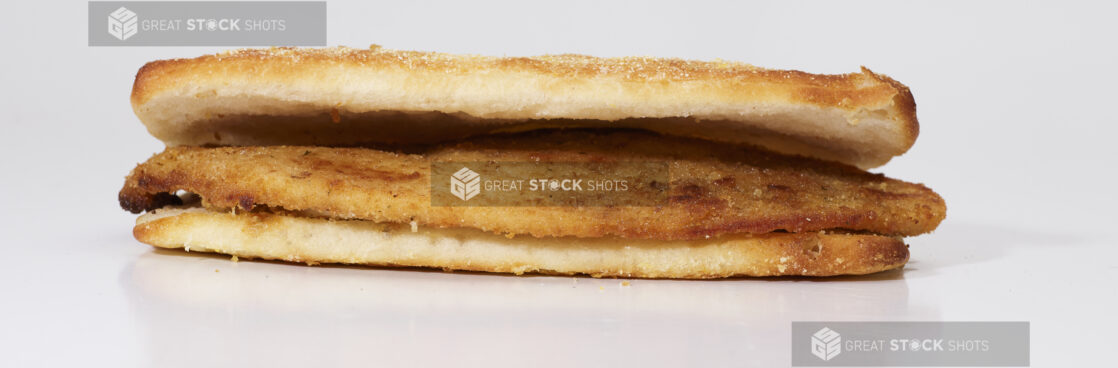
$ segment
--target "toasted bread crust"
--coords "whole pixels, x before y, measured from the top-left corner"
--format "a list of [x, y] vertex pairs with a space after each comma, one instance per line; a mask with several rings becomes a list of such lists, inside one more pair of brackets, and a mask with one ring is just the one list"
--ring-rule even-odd
[[[136, 213], [174, 203], [170, 194], [180, 189], [199, 194], [208, 208], [240, 208], [243, 212], [259, 206], [314, 213], [320, 216], [397, 223], [415, 222], [427, 227], [467, 227], [503, 234], [530, 235], [540, 237], [615, 237], [668, 240], [699, 239], [738, 233], [803, 232], [836, 229], [866, 231], [887, 235], [915, 235], [933, 230], [945, 216], [944, 200], [926, 187], [884, 177], [839, 164], [711, 144], [707, 142], [636, 131], [569, 131], [549, 132], [540, 131], [475, 139], [417, 154], [403, 154], [360, 148], [292, 147], [287, 146], [202, 148], [194, 147], [173, 147], [133, 169], [119, 195], [122, 207]], [[437, 207], [430, 204], [430, 163], [440, 161], [473, 162], [490, 160], [508, 162], [547, 161], [551, 162], [664, 161], [669, 163], [673, 177], [668, 187], [668, 202], [654, 207], [599, 206], [591, 207]]]
[[714, 240], [675, 241], [639, 241], [618, 239], [510, 238], [468, 229], [410, 229], [405, 225], [389, 225], [363, 221], [340, 221], [263, 213], [222, 213], [199, 209], [166, 208], [140, 217], [133, 231], [137, 240], [158, 247], [227, 254], [240, 257], [314, 264], [335, 263], [381, 266], [424, 267], [458, 270], [507, 273], [582, 274], [599, 277], [708, 279], [737, 276], [825, 276], [873, 273], [903, 266], [908, 258], [907, 246], [897, 238], [869, 235], [843, 234], [773, 234], [731, 237]]
[[[604, 58], [576, 55], [525, 57], [491, 57], [391, 50], [375, 47], [368, 49], [335, 48], [321, 49], [274, 48], [242, 50], [190, 59], [159, 60], [146, 64], [137, 74], [132, 93], [133, 108], [152, 134], [171, 145], [261, 145], [274, 144], [357, 145], [372, 142], [435, 141], [501, 130], [545, 127], [634, 127], [721, 141], [759, 145], [783, 153], [801, 154], [863, 167], [878, 166], [911, 147], [919, 132], [914, 100], [907, 86], [862, 67], [861, 73], [826, 75], [759, 68], [737, 62], [708, 62], [646, 57]], [[413, 122], [404, 124], [375, 114], [398, 111]], [[238, 130], [246, 125], [264, 136]], [[431, 113], [451, 119], [431, 119]], [[439, 137], [440, 127], [449, 134]]]

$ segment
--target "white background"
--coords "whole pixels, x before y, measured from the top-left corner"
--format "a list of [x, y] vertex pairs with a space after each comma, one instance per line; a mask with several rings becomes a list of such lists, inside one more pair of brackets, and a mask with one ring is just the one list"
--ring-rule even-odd
[[621, 280], [560, 277], [514, 277], [473, 274], [288, 265], [156, 251], [133, 240], [130, 233], [135, 216], [119, 209], [115, 196], [130, 168], [163, 148], [132, 115], [128, 99], [135, 71], [148, 60], [216, 53], [216, 48], [87, 48], [86, 3], [6, 2], [0, 75], [3, 110], [0, 132], [0, 233], [0, 366], [390, 365], [607, 366], [783, 366], [789, 364], [790, 320], [1031, 321], [1033, 366], [1111, 366], [1118, 307], [1118, 251], [1116, 245], [1115, 142], [1118, 28], [1113, 5], [1082, 3], [967, 2], [601, 3], [589, 1], [385, 4], [329, 1], [329, 44], [504, 55], [576, 52], [604, 56], [644, 55], [745, 61], [759, 66], [825, 73], [854, 72], [862, 64], [908, 84], [916, 96], [922, 132], [913, 150], [876, 171], [901, 179], [928, 184], [948, 201], [948, 218], [935, 233], [910, 239], [912, 260], [904, 270], [862, 278], [699, 281], [635, 280], [623, 287]]

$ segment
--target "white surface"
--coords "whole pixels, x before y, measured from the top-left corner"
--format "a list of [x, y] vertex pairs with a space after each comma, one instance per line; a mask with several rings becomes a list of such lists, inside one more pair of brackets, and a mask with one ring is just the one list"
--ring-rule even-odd
[[783, 366], [788, 364], [791, 320], [1031, 320], [1033, 366], [1111, 366], [1118, 294], [1118, 255], [1115, 228], [1115, 87], [1118, 83], [1114, 6], [1107, 4], [946, 3], [936, 2], [697, 4], [596, 4], [592, 2], [412, 5], [329, 2], [330, 43], [359, 46], [375, 42], [387, 47], [508, 55], [573, 52], [610, 56], [643, 55], [740, 60], [768, 67], [835, 73], [855, 71], [861, 64], [905, 82], [915, 93], [922, 133], [914, 149], [878, 171], [906, 180], [928, 183], [948, 200], [948, 218], [936, 233], [911, 239], [912, 261], [905, 270], [865, 278], [696, 281], [603, 280], [301, 266], [157, 252], [131, 239], [133, 216], [117, 208], [116, 193], [131, 167], [162, 148], [132, 115], [127, 99], [135, 71], [147, 60], [214, 53], [215, 48], [86, 48], [86, 2], [49, 3], [26, 1], [6, 4], [0, 73], [5, 117], [0, 135], [0, 241], [7, 259], [0, 271], [0, 366], [284, 366], [353, 365], [702, 366]]

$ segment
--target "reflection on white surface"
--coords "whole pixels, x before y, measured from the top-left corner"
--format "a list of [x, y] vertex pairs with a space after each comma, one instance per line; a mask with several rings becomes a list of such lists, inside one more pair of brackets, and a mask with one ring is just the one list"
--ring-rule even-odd
[[938, 319], [936, 309], [911, 308], [903, 270], [860, 278], [812, 279], [746, 279], [706, 281], [602, 279], [540, 276], [522, 277], [469, 273], [345, 267], [314, 267], [266, 262], [230, 262], [228, 258], [169, 251], [153, 251], [140, 256], [121, 275], [151, 366], [190, 366], [245, 363], [253, 366], [324, 364], [463, 364], [630, 365], [643, 362], [681, 366], [732, 361], [787, 365], [789, 361], [786, 342], [790, 337], [789, 325], [792, 320], [847, 320]]

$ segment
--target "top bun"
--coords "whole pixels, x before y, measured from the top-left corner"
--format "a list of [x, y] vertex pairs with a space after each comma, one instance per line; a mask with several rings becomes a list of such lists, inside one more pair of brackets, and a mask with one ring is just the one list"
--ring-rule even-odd
[[907, 86], [864, 68], [858, 73], [827, 76], [796, 71], [768, 70], [741, 63], [720, 61], [708, 62], [646, 57], [602, 58], [570, 54], [532, 57], [496, 57], [388, 50], [375, 45], [369, 49], [335, 48], [315, 49], [293, 48], [247, 49], [189, 59], [160, 60], [148, 63], [138, 71], [131, 98], [134, 110], [152, 135], [170, 145], [322, 145], [347, 146], [377, 143], [430, 143], [486, 133], [569, 127], [609, 127], [638, 128], [717, 141], [760, 146], [781, 153], [802, 155], [868, 168], [881, 165], [910, 149], [919, 132], [914, 100]]

